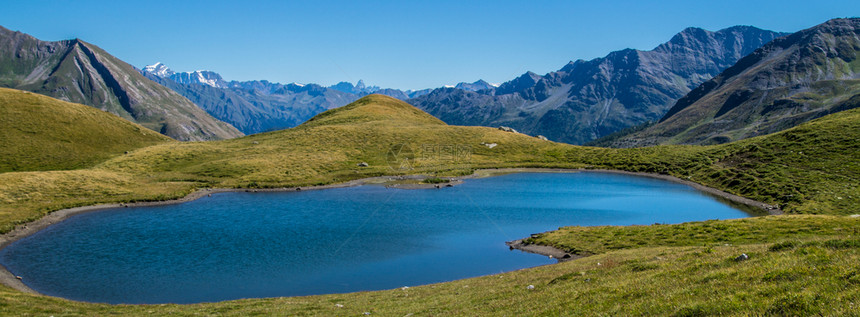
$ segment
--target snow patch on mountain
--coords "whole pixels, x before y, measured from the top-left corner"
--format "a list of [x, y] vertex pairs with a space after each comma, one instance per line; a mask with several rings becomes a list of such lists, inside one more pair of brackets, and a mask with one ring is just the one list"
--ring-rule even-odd
[[169, 76], [174, 74], [175, 72], [173, 71], [165, 65], [160, 62], [157, 62], [156, 64], [150, 65], [144, 67], [144, 71], [155, 75], [161, 77], [169, 77]]
[[156, 64], [145, 66], [143, 69], [144, 72], [149, 73], [162, 78], [168, 78], [176, 82], [184, 84], [200, 84], [218, 88], [227, 88], [229, 85], [220, 75], [214, 72], [205, 70], [199, 70], [192, 72], [175, 72], [161, 62], [154, 63]]

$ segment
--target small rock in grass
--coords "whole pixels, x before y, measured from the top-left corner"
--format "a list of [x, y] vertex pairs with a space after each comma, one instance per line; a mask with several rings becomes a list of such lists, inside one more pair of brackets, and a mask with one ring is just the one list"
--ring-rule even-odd
[[368, 167], [369, 165], [369, 164], [365, 162], [361, 162], [357, 164], [357, 166], [362, 167]]
[[534, 285], [528, 285], [527, 288], [528, 290], [532, 290], [536, 288], [535, 287]]
[[749, 259], [749, 256], [746, 254], [744, 253], [739, 256], [735, 258], [735, 261], [740, 262], [740, 261], [744, 261]]

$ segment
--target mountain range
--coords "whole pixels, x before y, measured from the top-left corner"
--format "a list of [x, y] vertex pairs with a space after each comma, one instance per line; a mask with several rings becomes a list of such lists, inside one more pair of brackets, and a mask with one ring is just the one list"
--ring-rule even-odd
[[111, 113], [178, 140], [207, 140], [231, 138], [243, 135], [235, 127], [216, 119], [187, 99], [177, 93], [141, 76], [132, 66], [120, 60], [94, 45], [78, 39], [51, 42], [39, 40], [29, 35], [0, 27], [0, 86], [36, 92], [63, 100], [88, 105]]
[[543, 135], [555, 141], [580, 145], [610, 135], [594, 144], [621, 147], [661, 144], [707, 144], [720, 143], [770, 133], [837, 111], [860, 105], [857, 52], [857, 19], [837, 19], [791, 35], [745, 26], [737, 26], [713, 32], [698, 28], [687, 28], [651, 51], [624, 49], [590, 61], [578, 60], [544, 76], [530, 72], [498, 85], [481, 80], [433, 89], [409, 91], [345, 82], [326, 87], [315, 84], [281, 84], [262, 80], [229, 82], [213, 71], [176, 72], [160, 62], [138, 70], [95, 46], [78, 39], [53, 42], [41, 41], [23, 33], [0, 29], [0, 86], [26, 90], [102, 109], [179, 140], [221, 139], [293, 127], [326, 110], [341, 107], [369, 94], [382, 94], [404, 100], [452, 125], [507, 126], [529, 135]]
[[748, 26], [737, 26], [713, 32], [698, 28], [687, 28], [653, 50], [647, 51], [628, 49], [612, 52], [606, 56], [588, 61], [580, 60], [569, 63], [557, 71], [542, 75], [528, 72], [497, 87], [474, 91], [452, 88], [435, 89], [430, 93], [407, 101], [437, 117], [449, 124], [463, 125], [508, 126], [527, 134], [546, 136], [551, 140], [575, 144], [581, 144], [629, 127], [660, 119], [676, 101], [703, 82], [710, 79], [756, 49], [785, 33], [768, 31]]
[[612, 140], [608, 145], [619, 147], [645, 146], [659, 144], [709, 144], [722, 143], [776, 132], [828, 114], [860, 106], [860, 19], [834, 19], [823, 24], [775, 40], [742, 59], [735, 65], [700, 86], [678, 101], [658, 123], [635, 133]]
[[[294, 127], [324, 111], [343, 106], [369, 94], [381, 94], [404, 100], [429, 93], [432, 89], [416, 90], [403, 90], [373, 86], [367, 86], [361, 79], [354, 85], [348, 82], [343, 82], [327, 87], [315, 84], [300, 84], [296, 83], [284, 84], [274, 83], [263, 80], [249, 81], [226, 81], [218, 73], [202, 70], [190, 72], [176, 72], [159, 62], [145, 67], [139, 70], [142, 75], [184, 96], [216, 118], [231, 124], [246, 134], [251, 134]], [[488, 89], [494, 87], [482, 79], [472, 83], [460, 83], [455, 86], [459, 89], [472, 90]]]
[[169, 88], [187, 98], [216, 118], [229, 123], [246, 134], [251, 134], [293, 127], [326, 110], [343, 106], [358, 98], [354, 95], [316, 85], [284, 84], [273, 83], [266, 81], [226, 82], [217, 73], [206, 71], [175, 73], [166, 68], [155, 71], [155, 67], [147, 66], [140, 73], [147, 78]]
[[530, 135], [543, 135], [554, 141], [581, 144], [630, 127], [660, 119], [676, 101], [703, 82], [712, 78], [747, 54], [785, 33], [772, 32], [747, 26], [738, 26], [714, 32], [693, 27], [686, 29], [650, 52], [628, 49], [610, 53], [606, 57], [571, 62], [557, 71], [542, 76], [531, 72], [501, 84], [491, 84], [483, 80], [431, 89], [408, 91], [370, 86], [360, 80], [354, 85], [345, 81], [326, 87], [314, 84], [279, 84], [262, 81], [225, 81], [216, 73], [209, 71], [175, 72], [160, 63], [144, 67], [140, 73], [183, 95], [215, 117], [231, 124], [247, 134], [293, 127], [323, 111], [339, 107], [372, 93], [387, 95], [406, 101], [450, 124], [480, 126], [508, 126]]

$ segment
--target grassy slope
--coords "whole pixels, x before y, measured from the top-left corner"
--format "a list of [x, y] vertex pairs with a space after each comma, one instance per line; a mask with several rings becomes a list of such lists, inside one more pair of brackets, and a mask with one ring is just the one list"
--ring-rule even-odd
[[41, 95], [12, 89], [0, 88], [0, 139], [0, 172], [44, 170], [63, 170], [85, 168], [127, 151], [169, 141], [169, 138], [105, 112], [83, 105], [65, 102]]
[[[599, 167], [672, 174], [748, 197], [781, 204], [792, 213], [860, 214], [860, 168], [857, 163], [860, 109], [838, 113], [777, 134], [719, 146], [666, 146], [638, 149], [605, 149], [570, 146], [488, 128], [448, 126], [394, 99], [372, 95], [352, 105], [324, 113], [312, 121], [297, 128], [231, 140], [201, 143], [168, 143], [147, 147], [83, 170], [0, 174], [0, 231], [62, 207], [95, 203], [178, 197], [198, 187], [261, 187], [318, 184], [384, 174], [417, 173], [452, 175], [466, 173], [480, 167]], [[275, 299], [258, 299], [194, 305], [114, 306], [80, 303], [19, 293], [0, 286], [0, 314], [133, 314], [156, 313], [249, 315], [254, 314], [327, 315], [359, 314], [365, 311], [383, 315], [492, 314], [626, 314], [745, 313], [818, 312], [843, 315], [854, 311], [859, 300], [856, 264], [860, 257], [856, 241], [857, 218], [837, 216], [786, 216], [737, 221], [726, 221], [672, 226], [567, 228], [538, 242], [598, 255], [562, 264], [405, 290]], [[406, 144], [414, 150], [417, 170], [394, 171], [387, 162], [386, 151], [396, 144]], [[466, 159], [441, 155], [437, 145], [463, 145], [472, 153]], [[753, 259], [738, 263], [730, 260], [744, 251]], [[794, 245], [768, 250], [773, 243], [796, 241]], [[499, 143], [492, 150], [479, 143]], [[357, 162], [368, 162], [370, 167], [358, 168]]]

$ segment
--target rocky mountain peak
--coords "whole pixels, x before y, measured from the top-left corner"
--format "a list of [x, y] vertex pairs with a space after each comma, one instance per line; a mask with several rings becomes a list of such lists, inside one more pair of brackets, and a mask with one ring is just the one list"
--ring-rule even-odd
[[571, 71], [579, 65], [586, 62], [585, 60], [579, 59], [578, 60], [569, 62], [558, 71], [563, 72], [569, 72]]
[[458, 83], [454, 88], [470, 91], [478, 91], [496, 88], [498, 86], [489, 83], [481, 79], [472, 83], [468, 83], [464, 82]]
[[856, 62], [860, 56], [860, 19], [835, 19], [811, 28], [775, 39], [747, 55], [715, 77], [705, 82], [677, 101], [657, 124], [614, 141], [616, 146], [640, 146], [664, 143], [703, 144], [721, 143], [776, 132], [827, 114], [859, 106], [860, 86], [857, 82], [860, 77], [860, 69]]
[[518, 92], [527, 89], [536, 85], [543, 77], [533, 72], [529, 71], [522, 75], [510, 81], [504, 83], [499, 86], [496, 91], [496, 94], [508, 94]]
[[168, 77], [176, 73], [162, 63], [158, 62], [152, 65], [148, 65], [143, 68], [144, 71], [160, 77]]
[[604, 57], [570, 62], [557, 71], [543, 76], [528, 72], [491, 90], [468, 92], [458, 89], [440, 89], [432, 94], [408, 100], [418, 107], [441, 118], [448, 123], [460, 125], [509, 126], [530, 135], [543, 135], [552, 140], [576, 144], [581, 144], [632, 126], [660, 119], [673, 104], [691, 90], [737, 62], [742, 57], [783, 34], [749, 27], [736, 27], [713, 32], [698, 28], [687, 28], [653, 50], [647, 51], [628, 49], [611, 52]]
[[[856, 47], [836, 47], [846, 45], [850, 46], [854, 43], [860, 42], [857, 35], [860, 34], [860, 18], [841, 18], [839, 19], [833, 19], [816, 26], [796, 33], [786, 37], [777, 43], [778, 46], [785, 47], [792, 45], [807, 45], [811, 48], [815, 48], [820, 49], [830, 57], [842, 54], [836, 50], [845, 52], [852, 50], [856, 51]], [[843, 40], [842, 44], [837, 39]]]
[[697, 27], [688, 27], [683, 30], [672, 37], [668, 43], [684, 43], [692, 39], [703, 39], [709, 37], [713, 32]]
[[347, 93], [354, 94], [362, 96], [374, 93], [382, 88], [378, 86], [367, 86], [364, 81], [360, 79], [355, 85], [348, 82], [340, 82], [337, 84], [327, 87], [326, 88], [332, 89]]
[[175, 72], [161, 62], [154, 63], [156, 64], [145, 66], [142, 71], [163, 78], [168, 78], [176, 82], [186, 84], [200, 84], [218, 88], [226, 88], [230, 86], [230, 84], [223, 80], [220, 74], [206, 70], [201, 70], [190, 72]]

